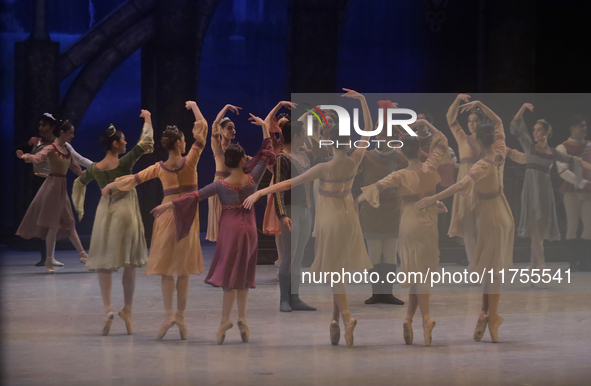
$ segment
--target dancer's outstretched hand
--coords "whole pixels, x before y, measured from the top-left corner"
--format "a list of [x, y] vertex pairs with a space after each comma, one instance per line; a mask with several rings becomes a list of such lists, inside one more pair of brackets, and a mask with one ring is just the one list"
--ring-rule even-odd
[[281, 101], [280, 103], [282, 107], [284, 107], [290, 110], [296, 108], [297, 106], [297, 104], [289, 101]]
[[160, 205], [154, 208], [150, 213], [153, 214], [154, 217], [157, 218], [161, 215], [167, 211], [172, 208], [173, 204], [172, 200], [171, 202], [170, 202], [163, 204]]
[[461, 100], [466, 103], [468, 103], [471, 98], [471, 96], [467, 94], [459, 94], [457, 97], [457, 99]]
[[438, 200], [437, 205], [438, 213], [447, 213], [448, 211], [447, 207], [446, 206], [443, 202], [439, 201]]
[[422, 209], [430, 206], [436, 204], [436, 201], [433, 196], [429, 196], [431, 197], [426, 197], [416, 202], [414, 206], [415, 206], [416, 209]]
[[524, 107], [532, 112], [533, 112], [534, 108], [533, 104], [529, 103], [524, 103], [523, 106]]
[[228, 104], [223, 108], [226, 110], [228, 110], [236, 114], [237, 115], [239, 115], [239, 110], [243, 108], [236, 106], [229, 104]]
[[249, 122], [250, 120], [252, 124], [260, 126], [262, 126], [266, 123], [260, 118], [255, 116], [251, 113], [248, 114], [250, 115]]
[[185, 102], [185, 106], [187, 110], [191, 110], [194, 106], [198, 106], [197, 105], [195, 101], [193, 101], [190, 100]]
[[243, 207], [246, 209], [251, 209], [256, 202], [257, 202], [260, 197], [260, 193], [258, 191], [247, 197], [243, 203]]
[[345, 91], [346, 91], [346, 93], [340, 96], [359, 100], [364, 98], [365, 97], [361, 94], [353, 90], [345, 88], [342, 89]]
[[28, 143], [30, 147], [31, 146], [32, 146], [39, 142], [39, 138], [37, 137], [31, 137]]
[[148, 110], [142, 109], [141, 108], [141, 113], [139, 117], [142, 118], [150, 117], [151, 115], [151, 114]]
[[476, 107], [480, 102], [481, 101], [472, 101], [460, 106], [460, 113], [463, 113], [467, 111], [470, 111]]
[[24, 154], [22, 150], [18, 150], [16, 151], [16, 155], [19, 159], [23, 159], [23, 156]]

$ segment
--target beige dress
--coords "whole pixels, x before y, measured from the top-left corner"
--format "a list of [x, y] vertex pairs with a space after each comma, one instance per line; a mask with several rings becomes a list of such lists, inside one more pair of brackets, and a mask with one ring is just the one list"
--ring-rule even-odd
[[49, 174], [31, 203], [15, 235], [17, 235], [26, 239], [35, 238], [45, 239], [50, 228], [58, 229], [57, 238], [59, 239], [67, 237], [71, 229], [76, 227], [70, 200], [67, 191], [66, 174], [69, 168], [79, 176], [82, 172], [81, 167], [73, 158], [71, 153], [59, 148], [55, 142], [51, 145], [47, 146], [41, 151], [34, 155], [24, 154], [23, 159], [28, 163], [38, 163], [49, 162]]
[[432, 141], [429, 156], [420, 170], [403, 169], [394, 172], [374, 184], [362, 188], [365, 197], [369, 204], [376, 208], [380, 206], [380, 192], [387, 188], [397, 187], [399, 193], [402, 197], [402, 203], [399, 232], [399, 252], [401, 263], [401, 271], [407, 275], [407, 282], [402, 284], [401, 287], [407, 287], [413, 284], [413, 280], [408, 280], [408, 274], [412, 272], [421, 273], [424, 277], [430, 271], [436, 271], [439, 263], [438, 230], [438, 214], [437, 207], [433, 205], [424, 209], [418, 209], [414, 207], [415, 202], [426, 196], [430, 196], [435, 193], [435, 189], [441, 178], [438, 172], [439, 165], [449, 161], [449, 153], [447, 139], [440, 133], [435, 135]]
[[[457, 182], [466, 176], [470, 169], [479, 159], [481, 150], [475, 136], [467, 135], [463, 129], [459, 124], [449, 126], [458, 144], [460, 160], [460, 167], [458, 171]], [[464, 232], [462, 222], [464, 217], [473, 211], [476, 206], [476, 196], [471, 196], [455, 195], [453, 199], [450, 224], [448, 235], [450, 237], [464, 237]]]
[[[150, 252], [145, 271], [146, 275], [160, 275], [173, 276], [196, 275], [201, 274], [204, 270], [199, 233], [200, 229], [198, 209], [188, 236], [178, 241], [176, 237], [177, 230], [173, 211], [169, 210], [154, 220]], [[115, 182], [118, 190], [129, 191], [139, 184], [151, 179], [157, 178], [161, 181], [164, 191], [164, 197], [162, 203], [167, 203], [176, 199], [187, 193], [197, 191], [198, 176], [196, 170], [197, 164], [203, 150], [207, 132], [207, 123], [203, 118], [195, 122], [195, 126], [202, 126], [199, 136], [195, 141], [180, 167], [176, 169], [168, 169], [163, 162], [159, 162], [145, 169], [134, 175], [129, 175], [117, 178]]]
[[[351, 189], [356, 172], [364, 153], [355, 151], [349, 158], [354, 160], [354, 166], [344, 178], [319, 179], [319, 195], [315, 220], [315, 259], [310, 269], [310, 273], [337, 272], [341, 273], [343, 269], [347, 272], [368, 270], [374, 268], [369, 259], [365, 245], [356, 205], [351, 194]], [[341, 165], [334, 165], [336, 169]]]
[[494, 148], [497, 156], [495, 161], [482, 159], [472, 166], [467, 175], [457, 182], [463, 186], [461, 194], [477, 197], [478, 223], [478, 233], [474, 256], [470, 268], [480, 273], [484, 270], [494, 269], [495, 274], [502, 269], [510, 269], [513, 265], [513, 253], [515, 226], [513, 216], [503, 191], [503, 172], [506, 153], [505, 138], [502, 125], [495, 125], [496, 132]]

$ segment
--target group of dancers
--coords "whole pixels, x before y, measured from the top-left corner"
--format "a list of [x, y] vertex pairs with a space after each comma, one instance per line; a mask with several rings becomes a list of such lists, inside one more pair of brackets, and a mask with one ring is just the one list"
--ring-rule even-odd
[[[228, 330], [234, 326], [230, 318], [235, 302], [238, 308], [238, 327], [242, 341], [249, 342], [250, 333], [246, 318], [248, 290], [254, 288], [258, 245], [254, 204], [265, 195], [268, 199], [263, 229], [277, 238], [280, 295], [280, 312], [316, 310], [298, 297], [303, 251], [312, 234], [315, 238], [315, 257], [310, 273], [372, 271], [380, 277], [366, 303], [405, 304], [392, 295], [392, 284], [383, 283], [388, 273], [396, 271], [398, 254], [401, 271], [425, 273], [437, 270], [439, 262], [437, 214], [448, 210], [440, 201], [454, 194], [449, 235], [463, 238], [471, 270], [499, 270], [512, 268], [515, 224], [502, 188], [505, 158], [526, 165], [518, 236], [532, 238], [531, 269], [545, 267], [542, 241], [559, 239], [553, 191], [549, 174], [554, 161], [565, 183], [562, 188], [568, 219], [568, 238], [572, 269], [591, 270], [591, 214], [591, 141], [585, 140], [586, 122], [580, 115], [570, 118], [571, 137], [555, 150], [546, 144], [553, 128], [542, 118], [535, 123], [532, 140], [522, 116], [535, 108], [526, 102], [511, 121], [511, 133], [518, 137], [524, 152], [506, 148], [503, 122], [489, 107], [465, 94], [459, 94], [448, 110], [447, 121], [459, 148], [459, 164], [444, 135], [433, 126], [429, 113], [423, 112], [412, 126], [419, 136], [394, 131], [390, 137], [384, 130], [378, 139], [403, 141], [402, 149], [377, 146], [371, 150], [341, 146], [351, 138], [340, 136], [337, 116], [326, 110], [327, 125], [315, 123], [312, 137], [305, 133], [306, 114], [297, 120], [277, 114], [281, 108], [295, 109], [295, 103], [281, 101], [264, 120], [250, 113], [251, 123], [262, 128], [262, 148], [250, 157], [240, 145], [231, 143], [237, 131], [227, 112], [238, 114], [242, 108], [227, 104], [213, 121], [210, 141], [216, 164], [215, 181], [198, 190], [196, 167], [207, 140], [208, 125], [195, 101], [187, 101], [185, 107], [194, 113], [193, 143], [185, 157], [186, 137], [177, 126], [167, 126], [161, 137], [161, 146], [168, 151], [168, 158], [132, 175], [133, 166], [142, 155], [154, 151], [154, 137], [150, 113], [142, 109], [143, 129], [138, 143], [126, 153], [126, 135], [112, 125], [99, 138], [107, 154], [96, 164], [76, 154], [69, 143], [74, 135], [74, 126], [47, 113], [40, 118], [40, 138], [32, 138], [33, 152], [25, 154], [19, 149], [16, 156], [34, 164], [39, 188], [16, 234], [24, 238], [41, 238], [46, 242], [44, 267], [48, 273], [53, 273], [55, 240], [68, 235], [89, 271], [97, 271], [105, 312], [101, 334], [108, 335], [114, 316], [111, 303], [112, 273], [123, 267], [124, 308], [119, 312], [129, 335], [133, 333], [132, 308], [136, 268], [145, 266], [146, 275], [161, 275], [165, 318], [156, 336], [161, 340], [170, 328], [177, 324], [181, 339], [187, 339], [188, 329], [185, 320], [190, 275], [200, 275], [204, 270], [199, 234], [199, 202], [208, 198], [208, 240], [217, 242], [214, 257], [204, 283], [223, 288], [222, 316], [215, 340], [222, 345]], [[84, 250], [77, 235], [65, 178], [68, 167], [79, 176], [73, 185], [72, 200], [80, 219], [83, 215], [86, 184], [95, 179], [102, 191], [94, 220], [89, 255]], [[431, 345], [435, 321], [430, 315], [428, 285], [410, 281], [407, 314], [402, 327], [405, 344], [413, 344], [413, 318], [418, 308], [421, 312], [425, 345]], [[492, 342], [496, 342], [503, 319], [499, 314], [500, 280], [487, 278], [483, 287], [482, 306], [473, 337], [480, 342], [488, 326]], [[333, 287], [333, 312], [329, 329], [331, 344], [339, 345], [341, 317], [347, 346], [353, 345], [357, 320], [350, 314], [344, 281]], [[155, 218], [149, 256], [135, 186], [156, 177], [163, 183], [164, 201], [151, 211]], [[361, 103], [365, 131], [373, 130], [372, 118], [364, 95], [345, 88], [345, 96]], [[362, 194], [355, 199], [350, 191], [357, 175], [363, 181]], [[271, 186], [257, 190], [265, 171], [275, 174]], [[468, 113], [468, 133], [458, 124], [458, 113]], [[332, 139], [333, 146], [319, 146], [321, 139]], [[379, 101], [380, 107], [396, 107], [391, 101]], [[580, 240], [576, 237], [580, 219], [584, 226]], [[175, 291], [177, 295], [176, 314], [173, 307]], [[457, 168], [457, 183], [452, 181]]]

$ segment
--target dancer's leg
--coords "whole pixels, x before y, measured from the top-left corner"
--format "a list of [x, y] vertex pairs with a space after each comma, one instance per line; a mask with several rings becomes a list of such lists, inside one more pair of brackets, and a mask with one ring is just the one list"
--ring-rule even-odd
[[579, 212], [583, 225], [583, 230], [581, 236], [582, 239], [587, 240], [591, 240], [591, 193], [579, 193], [580, 196], [582, 196], [580, 214]]
[[412, 320], [415, 314], [418, 307], [418, 300], [416, 292], [417, 291], [415, 286], [414, 285], [410, 287], [408, 304], [407, 313], [406, 319]]
[[99, 276], [99, 284], [106, 314], [106, 315], [103, 321], [102, 330], [102, 335], [106, 336], [109, 332], [111, 327], [114, 316], [112, 309], [111, 302], [112, 280], [112, 272], [109, 270], [99, 270], [98, 274]]
[[158, 339], [162, 339], [170, 327], [172, 327], [175, 323], [175, 319], [173, 315], [173, 304], [175, 288], [175, 284], [174, 277], [165, 275], [162, 275], [162, 290], [165, 312], [166, 317], [165, 321], [161, 326], [158, 332], [157, 337]]
[[584, 219], [584, 217], [581, 209], [582, 203], [579, 198], [577, 193], [564, 193], [564, 203], [567, 220], [567, 225], [566, 240], [577, 239], [577, 232], [580, 218]]
[[392, 293], [394, 284], [392, 280], [394, 275], [396, 274], [396, 262], [398, 246], [398, 238], [382, 239], [382, 253], [383, 257], [382, 262], [381, 278], [380, 281], [383, 281], [381, 293], [381, 302], [386, 304], [399, 305], [404, 305], [403, 301], [395, 297]]
[[532, 263], [535, 261], [535, 265], [530, 268], [545, 269], [545, 262], [543, 241], [543, 237], [539, 222], [535, 221], [530, 225], [531, 245], [533, 257], [535, 259]]
[[78, 252], [79, 253], [81, 262], [86, 262], [87, 255], [82, 245], [77, 232], [74, 226], [69, 230], [69, 233], [68, 235], [70, 240]]
[[45, 266], [47, 272], [53, 272], [53, 259], [54, 259], [56, 239], [57, 239], [58, 228], [50, 228], [47, 233], [45, 243], [46, 241], [46, 257]]
[[[280, 287], [280, 312], [291, 312], [291, 307], [289, 301], [291, 276], [290, 278], [291, 270], [291, 238], [292, 240], [291, 232], [281, 224], [282, 254], [282, 260], [279, 269], [278, 276]], [[287, 216], [291, 218], [291, 210], [289, 205], [286, 209]]]
[[283, 255], [282, 245], [282, 241], [281, 234], [276, 234], [275, 236], [275, 240], [278, 258], [276, 262], [275, 263], [276, 266], [279, 267], [281, 263]]
[[430, 290], [428, 284], [418, 283], [413, 286], [416, 290], [417, 303], [422, 315], [423, 323], [426, 323], [430, 318]]
[[250, 334], [248, 326], [246, 322], [246, 313], [248, 293], [248, 288], [243, 290], [237, 290], [238, 319], [237, 323], [240, 331], [242, 342], [248, 342]]
[[130, 266], [124, 268], [122, 280], [123, 289], [124, 293], [124, 308], [120, 310], [118, 314], [125, 322], [126, 328], [129, 335], [133, 334], [132, 309], [133, 298], [135, 287], [135, 276], [136, 268]]
[[184, 313], [187, 303], [189, 291], [189, 287], [190, 279], [189, 275], [178, 276], [176, 285], [177, 295], [177, 313]]
[[462, 220], [462, 226], [464, 231], [464, 235], [463, 237], [468, 260], [471, 264], [473, 259], [476, 243], [477, 227], [477, 223], [475, 214], [472, 210], [472, 212], [466, 214]]
[[503, 322], [503, 318], [500, 316], [498, 311], [501, 292], [501, 284], [500, 277], [496, 276], [493, 281], [489, 283], [488, 290], [488, 323], [489, 331], [491, 338], [493, 342], [498, 342], [498, 330], [500, 326]]
[[217, 334], [216, 338], [218, 344], [222, 344], [225, 339], [225, 334], [227, 330], [233, 327], [233, 325], [230, 319], [232, 309], [237, 296], [237, 290], [224, 288], [223, 300], [222, 309], [222, 316], [219, 328]]
[[310, 238], [312, 227], [310, 208], [297, 207], [292, 207], [292, 221], [293, 225], [292, 236], [295, 245], [292, 244], [291, 280], [290, 301], [290, 307], [295, 311], [314, 311], [317, 309], [307, 304], [299, 298], [299, 288], [301, 281], [301, 265], [303, 260], [305, 248]]
[[382, 258], [382, 240], [378, 239], [366, 239], [367, 246], [369, 258], [373, 268], [369, 270], [369, 275], [373, 274], [374, 272], [378, 275], [378, 279], [376, 283], [371, 283], [372, 289], [372, 296], [365, 301], [365, 304], [374, 304], [379, 303], [381, 299], [380, 296], [383, 286], [380, 282], [383, 280], [381, 260]]
[[101, 294], [106, 314], [107, 313], [112, 312], [111, 298], [112, 288], [112, 272], [109, 270], [99, 270], [98, 272], [100, 291], [101, 289]]

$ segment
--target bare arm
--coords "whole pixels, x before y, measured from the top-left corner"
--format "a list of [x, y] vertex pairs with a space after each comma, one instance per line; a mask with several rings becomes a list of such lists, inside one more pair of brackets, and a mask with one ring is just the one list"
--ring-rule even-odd
[[533, 112], [534, 106], [530, 103], [524, 103], [515, 115], [514, 120], [518, 120], [521, 119], [526, 109], [528, 109]]
[[270, 128], [270, 124], [271, 120], [278, 112], [282, 107], [288, 108], [290, 110], [296, 107], [296, 104], [292, 103], [288, 101], [281, 101], [270, 111], [265, 119], [265, 121]]
[[459, 108], [460, 102], [464, 101], [465, 102], [467, 103], [471, 97], [467, 94], [459, 94], [456, 98], [455, 100], [449, 108], [446, 117], [447, 117], [447, 121], [449, 126], [458, 125], [457, 118], [459, 112]]
[[[363, 131], [372, 131], [373, 127], [371, 115], [365, 97], [361, 94], [353, 90], [344, 88], [342, 89], [347, 92], [341, 96], [359, 100], [361, 103], [364, 120], [364, 127]], [[365, 148], [358, 148], [351, 154], [359, 159], [359, 163], [365, 153]], [[370, 139], [368, 136], [362, 136], [361, 139], [367, 141]]]

